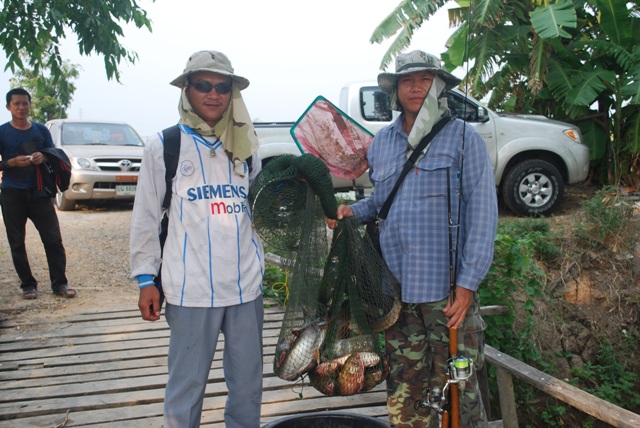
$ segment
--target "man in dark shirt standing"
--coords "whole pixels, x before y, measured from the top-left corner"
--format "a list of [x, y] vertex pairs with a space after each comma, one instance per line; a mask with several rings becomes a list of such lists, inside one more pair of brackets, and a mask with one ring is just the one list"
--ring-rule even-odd
[[21, 282], [22, 296], [26, 299], [35, 299], [37, 295], [37, 282], [31, 271], [25, 245], [25, 225], [29, 218], [39, 232], [46, 253], [52, 289], [54, 294], [70, 298], [76, 297], [76, 291], [68, 287], [66, 275], [66, 255], [62, 241], [58, 219], [50, 196], [37, 190], [35, 168], [47, 160], [41, 150], [54, 147], [51, 135], [46, 127], [29, 119], [31, 100], [30, 94], [20, 87], [9, 91], [6, 96], [7, 108], [11, 114], [12, 120], [0, 126], [0, 168], [2, 172], [1, 197], [2, 213], [14, 265]]

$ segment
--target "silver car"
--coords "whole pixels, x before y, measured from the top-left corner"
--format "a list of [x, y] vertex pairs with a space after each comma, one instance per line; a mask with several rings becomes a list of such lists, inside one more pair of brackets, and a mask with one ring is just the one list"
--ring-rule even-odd
[[115, 199], [134, 200], [143, 151], [143, 141], [136, 131], [129, 125], [125, 123], [63, 119], [57, 119], [46, 122], [45, 126], [50, 130], [55, 146], [64, 150], [70, 159], [73, 168], [68, 191], [56, 194], [56, 207], [62, 211], [74, 210], [77, 202], [81, 201]]

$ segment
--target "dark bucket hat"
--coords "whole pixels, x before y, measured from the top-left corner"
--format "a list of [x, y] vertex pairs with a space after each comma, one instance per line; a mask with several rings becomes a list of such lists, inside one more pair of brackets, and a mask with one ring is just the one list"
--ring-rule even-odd
[[201, 71], [206, 71], [216, 73], [222, 75], [231, 77], [234, 85], [241, 91], [249, 86], [249, 80], [243, 77], [234, 74], [234, 70], [227, 56], [220, 52], [211, 50], [209, 51], [200, 51], [191, 55], [182, 74], [172, 81], [170, 84], [179, 88], [183, 88], [187, 82], [187, 79], [190, 74]]
[[396, 59], [396, 73], [383, 72], [378, 75], [378, 85], [385, 93], [390, 94], [396, 89], [398, 76], [421, 71], [429, 71], [434, 73], [442, 78], [446, 85], [446, 91], [455, 87], [462, 81], [442, 68], [440, 59], [437, 57], [419, 50], [414, 51], [398, 55]]

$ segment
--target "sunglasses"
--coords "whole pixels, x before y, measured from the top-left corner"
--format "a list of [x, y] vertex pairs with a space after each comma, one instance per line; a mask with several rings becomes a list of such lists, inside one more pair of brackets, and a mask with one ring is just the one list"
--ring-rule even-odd
[[219, 94], [227, 94], [231, 92], [232, 88], [231, 83], [221, 83], [214, 85], [208, 82], [205, 81], [201, 82], [189, 83], [189, 85], [193, 87], [196, 91], [203, 94], [207, 94], [214, 90]]

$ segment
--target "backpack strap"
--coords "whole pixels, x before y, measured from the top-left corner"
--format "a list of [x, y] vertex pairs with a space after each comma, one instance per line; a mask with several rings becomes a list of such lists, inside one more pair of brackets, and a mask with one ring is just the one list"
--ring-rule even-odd
[[172, 182], [177, 170], [180, 150], [180, 130], [177, 124], [162, 131], [164, 147], [163, 154], [166, 172], [165, 175], [166, 191], [162, 206], [165, 209], [169, 209], [172, 193]]

